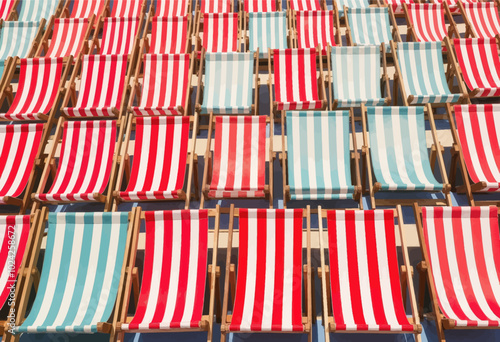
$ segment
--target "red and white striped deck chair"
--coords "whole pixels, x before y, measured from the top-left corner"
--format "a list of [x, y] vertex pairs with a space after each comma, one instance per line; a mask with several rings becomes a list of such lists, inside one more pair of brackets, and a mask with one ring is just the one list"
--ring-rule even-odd
[[[303, 261], [303, 218], [309, 215], [309, 207], [305, 216], [304, 209], [233, 209], [231, 215], [238, 218], [238, 262], [235, 286], [230, 287], [236, 291], [232, 295], [234, 300], [231, 318], [225, 314], [228, 310], [231, 258], [227, 258], [222, 322], [221, 327], [221, 341], [225, 342], [227, 333], [281, 332], [286, 333], [308, 333], [311, 341], [311, 313], [310, 242], [310, 228], [307, 224], [305, 244], [307, 248], [305, 265]], [[233, 224], [229, 224], [229, 241], [233, 240]], [[303, 297], [307, 308], [305, 317], [302, 309]], [[228, 256], [231, 255], [232, 244], [228, 244]]]
[[287, 0], [287, 9], [291, 9], [297, 11], [318, 11], [326, 9], [326, 4], [324, 0]]
[[169, 17], [184, 16], [188, 15], [191, 11], [190, 10], [190, 5], [192, 0], [156, 0], [156, 8], [154, 13], [156, 17]]
[[[451, 13], [455, 15], [456, 14], [460, 14], [459, 3], [459, 1], [455, 0], [431, 0], [432, 3], [442, 4], [443, 2], [447, 3]], [[462, 4], [467, 4], [479, 3], [480, 0], [461, 0]]]
[[235, 1], [233, 0], [197, 0], [200, 12], [204, 14], [209, 13], [229, 13], [233, 12], [233, 6], [232, 1]]
[[469, 90], [469, 97], [491, 97], [500, 96], [500, 59], [498, 53], [498, 44], [495, 38], [472, 38], [468, 39], [454, 39], [453, 43], [459, 67], [460, 74], [459, 81], [464, 82]]
[[467, 27], [467, 31], [465, 37], [482, 38], [492, 38], [499, 34], [500, 34], [500, 19], [497, 6], [495, 2], [477, 2], [475, 3], [464, 3], [461, 8], [462, 14], [465, 20]]
[[442, 41], [445, 37], [454, 33], [452, 26], [450, 24], [450, 32], [448, 32], [445, 20], [445, 7], [441, 4], [435, 4], [424, 3], [420, 4], [410, 4], [403, 7], [407, 16], [408, 32], [414, 41], [421, 42], [431, 42]]
[[[125, 319], [117, 324], [118, 331], [148, 333], [186, 331], [207, 331], [209, 335], [207, 340], [212, 341], [212, 328], [214, 317], [214, 309], [215, 291], [220, 291], [216, 285], [215, 272], [217, 258], [219, 207], [215, 210], [191, 210], [149, 211], [142, 213], [140, 222], [145, 220], [145, 253], [141, 289], [136, 310], [134, 316]], [[209, 223], [210, 218], [215, 218], [215, 226], [212, 230], [214, 235], [213, 240], [214, 251], [210, 265], [208, 257]], [[209, 314], [203, 316], [204, 302], [209, 299]], [[206, 292], [207, 274], [210, 285]], [[123, 312], [127, 314], [128, 304]]]
[[[17, 90], [13, 101], [6, 113], [0, 113], [0, 120], [14, 121], [33, 120], [46, 120], [55, 114], [59, 100], [60, 94], [59, 90], [65, 67], [64, 62], [62, 58], [36, 58], [34, 59], [20, 59], [20, 65], [19, 80]], [[7, 82], [3, 86], [11, 84]]]
[[15, 17], [17, 4], [19, 3], [19, 0], [1, 0], [0, 3], [0, 19], [5, 20], [3, 21], [10, 20], [16, 20]]
[[73, 202], [106, 201], [107, 197], [104, 193], [111, 177], [114, 161], [115, 145], [117, 145], [117, 121], [110, 120], [66, 121], [62, 117], [59, 122], [55, 141], [59, 141], [61, 134], [62, 138], [60, 149], [60, 155], [56, 174], [50, 189], [45, 193], [45, 189], [50, 172], [49, 164], [55, 163], [58, 144], [54, 144], [49, 157], [50, 162], [46, 164], [38, 190], [34, 197], [36, 201], [52, 203]]
[[146, 48], [147, 53], [154, 54], [178, 54], [190, 52], [190, 33], [189, 16], [179, 16], [177, 17], [151, 17], [151, 34], [149, 38], [145, 33], [144, 38], [148, 45]]
[[[330, 287], [323, 290], [323, 314], [325, 318], [325, 333], [339, 332], [399, 333], [403, 334], [414, 333], [416, 337], [421, 333], [423, 327], [419, 324], [415, 295], [413, 290], [411, 274], [400, 274], [399, 270], [394, 210], [335, 210], [323, 211], [319, 208], [319, 220], [327, 219], [328, 229], [329, 278], [323, 257], [321, 273], [322, 287], [326, 288], [328, 277], [330, 281]], [[404, 301], [407, 295], [406, 288], [402, 289], [401, 279], [406, 283], [410, 282], [409, 297], [412, 304], [413, 323], [406, 316]], [[406, 245], [402, 244], [404, 262], [406, 269], [410, 269]], [[325, 245], [320, 237], [321, 252], [324, 256]], [[402, 238], [402, 224], [399, 223], [399, 234]], [[322, 222], [319, 222], [320, 233], [323, 237]], [[330, 304], [332, 309], [333, 317], [328, 314]], [[398, 214], [402, 208], [398, 206]], [[331, 298], [331, 303], [326, 302]]]
[[[67, 107], [72, 89], [72, 82], [68, 82], [66, 97], [64, 101], [62, 110], [65, 115], [69, 117], [104, 117], [119, 116], [122, 107], [122, 103], [127, 71], [127, 55], [83, 55], [82, 60], [80, 88], [78, 92], [78, 98], [74, 107]], [[74, 80], [75, 74], [78, 71], [76, 67], [72, 79]]]
[[247, 13], [254, 13], [261, 12], [259, 13], [268, 12], [275, 12], [279, 10], [276, 0], [244, 0], [244, 11]]
[[399, 17], [404, 15], [403, 4], [413, 4], [416, 2], [413, 0], [383, 0], [384, 4], [392, 7], [393, 13]]
[[[425, 268], [421, 269], [421, 283], [424, 287], [426, 277], [433, 290], [430, 292], [433, 312], [435, 314], [439, 340], [445, 341], [444, 329], [491, 329], [500, 327], [500, 302], [498, 296], [500, 289], [499, 279], [500, 273], [500, 245], [498, 219], [498, 212], [496, 207], [424, 207], [420, 208], [416, 206], [415, 211], [419, 233], [421, 249], [425, 263]], [[422, 308], [424, 298], [421, 298]]]
[[71, 1], [73, 4], [72, 10], [69, 16], [71, 18], [89, 18], [94, 14], [98, 19], [105, 11], [109, 10], [109, 6], [110, 0], [67, 0], [65, 8], [66, 13], [69, 13], [69, 5]]
[[113, 0], [113, 6], [111, 14], [111, 17], [140, 17], [141, 13], [144, 11], [147, 0]]
[[334, 11], [299, 11], [294, 13], [296, 20], [296, 46], [301, 49], [306, 49], [315, 48], [320, 44], [323, 52], [325, 53], [328, 45], [336, 46], [336, 40], [341, 43], [340, 32], [336, 26], [336, 23]]
[[278, 111], [287, 110], [293, 110], [322, 109], [326, 108], [326, 99], [322, 71], [322, 59], [320, 58], [319, 68], [320, 72], [317, 77], [317, 58], [319, 54], [316, 49], [287, 49], [283, 50], [271, 50], [272, 56], [272, 76], [274, 80], [274, 95], [273, 108]]
[[[135, 128], [130, 117], [128, 128], [127, 137], [122, 158], [124, 162], [120, 166], [116, 188], [114, 195], [118, 202], [128, 202], [178, 200], [185, 200], [187, 209], [190, 197], [185, 194], [191, 194], [191, 178], [188, 178], [187, 192], [184, 190], [186, 166], [189, 162], [189, 177], [193, 172], [194, 168], [193, 164], [194, 156], [193, 150], [188, 154], [190, 127], [195, 117], [189, 116], [164, 117], [141, 117], [135, 118]], [[129, 163], [128, 151], [130, 138], [133, 129], [135, 133], [134, 153], [128, 185], [122, 192], [124, 168], [129, 166], [124, 163]], [[190, 145], [194, 145], [194, 137]]]
[[18, 124], [14, 125], [0, 125], [0, 204], [13, 204], [19, 206], [24, 205], [23, 200], [17, 198], [23, 193], [27, 186], [32, 173], [35, 161], [38, 156], [44, 128], [44, 124]]
[[[238, 13], [205, 13], [203, 16], [203, 39], [202, 46], [205, 50], [206, 53], [223, 52], [239, 52], [240, 48], [239, 33], [239, 24]], [[198, 52], [202, 49], [198, 48]]]
[[[129, 104], [133, 113], [138, 116], [186, 115], [189, 113], [191, 86], [192, 65], [190, 54], [145, 54], [143, 60], [143, 71], [142, 94], [140, 98], [139, 106], [132, 106], [134, 98], [132, 96]], [[141, 87], [137, 76], [133, 92], [140, 91]], [[136, 74], [138, 76], [140, 65]]]
[[134, 51], [135, 45], [139, 38], [139, 33], [141, 29], [143, 16], [139, 17], [106, 17], [101, 19], [102, 31], [102, 39], [99, 45], [99, 29], [96, 30], [93, 41], [93, 45], [90, 51], [93, 52], [96, 48], [98, 54], [105, 55], [131, 55]]

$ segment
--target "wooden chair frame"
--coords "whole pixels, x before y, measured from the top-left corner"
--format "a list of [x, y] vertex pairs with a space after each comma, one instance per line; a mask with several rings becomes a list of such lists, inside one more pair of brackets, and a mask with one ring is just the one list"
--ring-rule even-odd
[[[222, 198], [209, 196], [210, 190], [210, 184], [212, 179], [213, 157], [213, 151], [211, 150], [212, 140], [212, 134], [215, 130], [214, 126], [215, 122], [215, 117], [213, 113], [210, 113], [206, 150], [204, 158], [204, 166], [202, 186], [202, 195], [200, 201], [200, 209], [204, 208], [205, 201], [212, 199], [237, 199], [241, 197], [229, 198]], [[273, 186], [274, 182], [273, 177], [273, 164], [276, 157], [276, 152], [273, 152], [274, 121], [271, 113], [270, 117], [266, 118], [266, 124], [270, 123], [269, 137], [269, 141], [265, 143], [268, 144], [268, 156], [266, 161], [268, 164], [268, 184], [264, 186], [265, 199], [269, 201], [269, 208], [273, 208]], [[261, 199], [260, 197], [255, 199]]]
[[[191, 125], [193, 125], [191, 143], [190, 141], [191, 147], [188, 147], [188, 153], [187, 162], [188, 166], [187, 187], [187, 191], [181, 190], [178, 193], [178, 198], [167, 200], [169, 199], [160, 199], [142, 200], [139, 202], [144, 202], [177, 201], [181, 200], [185, 201], [185, 209], [189, 209], [190, 200], [193, 196], [197, 201], [199, 192], [198, 179], [198, 159], [196, 153], [196, 134], [199, 122], [198, 115], [194, 115], [189, 117]], [[129, 115], [128, 118], [127, 129], [123, 145], [117, 150], [118, 160], [117, 164], [118, 172], [115, 189], [112, 194], [115, 200], [111, 211], [117, 211], [118, 205], [123, 202], [137, 202], [135, 201], [126, 201], [118, 197], [124, 183], [124, 175], [128, 183], [130, 178], [131, 170], [131, 164], [129, 152], [132, 129], [135, 130], [136, 119], [133, 115]], [[191, 192], [192, 182], [194, 182], [195, 189], [194, 193]]]
[[[69, 18], [71, 14], [70, 9], [70, 5], [73, 0], [66, 0], [66, 1], [62, 9], [62, 11], [60, 17], [65, 18]], [[110, 6], [110, 4], [111, 0], [102, 0], [100, 1], [104, 1], [104, 5], [103, 10], [101, 15], [97, 16], [97, 20], [93, 23], [96, 24], [100, 21], [101, 16], [106, 14], [107, 13], [111, 13]]]
[[[466, 27], [464, 38], [478, 38], [473, 29], [469, 18], [465, 11], [465, 9], [462, 1], [461, 0], [457, 0], [457, 3], [459, 11], [451, 14], [463, 16], [462, 17]], [[500, 2], [499, 0], [494, 0], [493, 2], [498, 11], [499, 6]], [[477, 2], [483, 2], [483, 0], [477, 0]], [[430, 0], [433, 1], [435, 0]]]
[[[349, 111], [349, 115], [351, 127], [351, 132], [352, 130], [350, 141], [354, 147], [354, 151], [350, 151], [351, 169], [351, 178], [355, 186], [355, 191], [353, 195], [353, 200], [359, 202], [359, 208], [363, 210], [362, 191], [362, 186], [359, 165], [360, 156], [357, 149], [356, 133], [354, 121], [355, 121], [353, 110], [352, 107]], [[283, 192], [283, 207], [287, 209], [287, 201], [291, 201], [290, 187], [288, 184], [288, 174], [287, 170], [288, 166], [288, 158], [287, 156], [288, 152], [286, 149], [285, 132], [286, 110], [283, 114], [283, 120], [281, 120], [281, 141], [282, 149], [280, 158], [280, 162], [282, 166]], [[287, 135], [287, 139], [292, 137]]]
[[145, 214], [139, 206], [136, 213], [138, 219], [136, 220], [130, 248], [130, 263], [133, 268], [125, 270], [125, 276], [121, 278], [119, 289], [119, 294], [122, 304], [120, 315], [115, 315], [116, 319], [113, 323], [113, 329], [116, 333], [117, 341], [122, 342], [124, 339], [124, 334], [136, 332], [147, 333], [176, 332], [186, 332], [207, 331], [207, 341], [212, 342], [214, 315], [220, 318], [220, 286], [219, 282], [220, 274], [220, 268], [217, 264], [218, 247], [221, 209], [219, 205], [214, 209], [208, 209], [208, 217], [213, 217], [215, 221], [214, 229], [208, 229], [209, 235], [211, 231], [214, 236], [213, 240], [212, 257], [211, 263], [207, 260], [207, 270], [209, 286], [206, 295], [209, 295], [209, 315], [203, 315], [198, 328], [159, 329], [155, 330], [150, 329], [130, 330], [125, 331], [121, 329], [122, 324], [130, 322], [134, 316], [128, 316], [129, 302], [132, 290], [137, 307], [139, 292], [139, 282], [137, 270], [137, 266], [132, 266], [137, 262], [136, 256], [140, 231], [141, 221], [145, 219]]
[[[319, 278], [321, 282], [322, 300], [322, 315], [325, 337], [326, 342], [330, 342], [330, 333], [358, 333], [379, 334], [383, 333], [402, 334], [402, 331], [381, 331], [359, 330], [352, 331], [346, 330], [336, 330], [336, 325], [331, 304], [331, 291], [329, 267], [325, 261], [325, 246], [328, 246], [328, 242], [324, 243], [324, 236], [323, 219], [327, 219], [327, 214], [329, 210], [323, 210], [319, 205], [318, 210], [319, 240], [320, 248], [320, 259], [321, 265], [317, 270]], [[414, 327], [414, 332], [415, 341], [420, 342], [422, 329], [419, 316], [413, 282], [413, 268], [411, 265], [405, 237], [403, 217], [402, 212], [401, 205], [397, 205], [395, 211], [395, 217], [399, 220], [397, 225], [401, 244], [401, 249], [403, 260], [403, 264], [400, 268], [400, 277], [403, 299], [403, 303], [406, 309], [407, 299], [407, 289], [408, 291], [408, 296], [412, 313], [412, 317], [407, 319]]]
[[[19, 17], [19, 12], [18, 14], [17, 8], [20, 2], [20, 0], [14, 0], [14, 4], [13, 4], [9, 14], [8, 15], [6, 21], [17, 21]], [[4, 21], [1, 19], [0, 19], [0, 20]]]
[[[234, 303], [236, 284], [236, 271], [235, 264], [231, 264], [231, 254], [233, 242], [234, 224], [234, 217], [239, 217], [239, 209], [234, 207], [231, 203], [230, 212], [227, 247], [225, 270], [225, 277], [223, 297], [222, 317], [221, 328], [221, 342], [225, 342], [228, 333], [230, 333], [229, 326], [233, 315], [228, 315], [229, 291], [231, 291], [231, 302]], [[312, 282], [313, 278], [311, 264], [311, 237], [310, 222], [311, 210], [309, 205], [303, 212], [303, 216], [306, 220], [306, 263], [303, 267], [303, 295], [305, 298], [305, 304], [306, 310], [305, 317], [303, 313], [302, 322], [304, 327], [304, 331], [298, 332], [289, 332], [292, 333], [308, 333], [308, 342], [312, 342], [313, 305]], [[277, 331], [275, 333], [283, 333], [285, 332]]]
[[[292, 41], [293, 43], [292, 48], [299, 48], [298, 43], [297, 17], [297, 11], [291, 9], [288, 16], [289, 22], [289, 29], [292, 34], [293, 39]], [[335, 32], [335, 42], [336, 46], [342, 46], [342, 40], [340, 30], [340, 21], [337, 8], [336, 0], [333, 0], [334, 7], [333, 12], [334, 18], [334, 22], [333, 24]], [[325, 10], [323, 11], [329, 12], [329, 10]], [[327, 45], [323, 48], [327, 49]]]
[[[428, 103], [425, 107], [428, 121], [430, 125], [433, 142], [430, 155], [430, 165], [433, 172], [437, 161], [442, 179], [443, 189], [436, 191], [424, 191], [431, 193], [442, 192], [446, 198], [442, 199], [375, 199], [375, 193], [381, 190], [381, 184], [378, 182], [374, 182], [374, 175], [372, 171], [372, 166], [370, 152], [370, 146], [367, 125], [367, 110], [364, 104], [361, 108], [363, 133], [362, 160], [363, 164], [362, 169], [362, 181], [363, 192], [368, 192], [370, 197], [371, 204], [371, 208], [375, 209], [377, 204], [383, 206], [394, 206], [398, 205], [405, 206], [410, 206], [416, 202], [426, 205], [440, 205], [451, 206], [452, 202], [450, 192], [452, 187], [449, 183], [442, 153], [444, 149], [438, 138], [435, 124], [433, 110]], [[365, 182], [368, 181], [368, 190]]]

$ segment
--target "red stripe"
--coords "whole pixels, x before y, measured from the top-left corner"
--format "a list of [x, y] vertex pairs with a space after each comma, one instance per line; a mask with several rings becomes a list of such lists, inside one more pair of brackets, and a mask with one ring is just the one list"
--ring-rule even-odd
[[276, 210], [275, 213], [276, 220], [275, 247], [275, 269], [274, 290], [274, 294], [273, 296], [274, 300], [272, 312], [272, 327], [280, 327], [282, 324], [283, 288], [284, 290], [284, 258], [285, 254], [284, 245], [285, 238], [284, 219], [284, 210]]
[[264, 307], [264, 298], [266, 279], [266, 263], [267, 255], [266, 251], [267, 237], [267, 211], [258, 211], [257, 216], [257, 243], [256, 250], [257, 254], [256, 259], [256, 278], [253, 313], [251, 325], [251, 330], [262, 330], [262, 321], [263, 311], [269, 309], [267, 308], [268, 302]]
[[301, 209], [297, 209], [293, 211], [293, 237], [294, 235], [293, 244], [293, 282], [292, 305], [292, 323], [294, 331], [303, 331], [302, 318], [302, 269], [303, 265], [302, 254], [302, 241], [303, 219], [303, 213]]
[[238, 269], [237, 278], [235, 299], [233, 311], [233, 316], [231, 322], [230, 329], [238, 331], [240, 328], [242, 318], [246, 288], [246, 283], [248, 251], [248, 209], [239, 209], [239, 233], [238, 264]]
[[203, 310], [203, 305], [205, 290], [205, 285], [207, 272], [208, 230], [208, 210], [201, 210], [198, 212], [199, 216], [199, 228], [200, 232], [199, 234], [198, 261], [197, 276], [196, 291], [194, 303], [194, 307], [191, 322], [191, 327], [197, 327], [198, 323], [201, 319]]
[[341, 302], [340, 281], [339, 266], [339, 251], [338, 247], [339, 243], [337, 239], [337, 231], [343, 228], [338, 226], [337, 222], [336, 211], [332, 210], [327, 212], [328, 229], [329, 251], [330, 285], [331, 283], [331, 302], [336, 323], [339, 328], [343, 327], [345, 324]]

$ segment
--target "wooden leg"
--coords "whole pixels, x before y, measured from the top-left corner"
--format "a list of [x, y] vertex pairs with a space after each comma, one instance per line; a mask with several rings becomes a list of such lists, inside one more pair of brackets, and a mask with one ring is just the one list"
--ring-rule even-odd
[[419, 263], [417, 267], [417, 268], [419, 272], [419, 284], [418, 305], [418, 312], [421, 319], [423, 319], [423, 312], [425, 296], [426, 282], [426, 271], [424, 268], [422, 263]]
[[452, 155], [451, 160], [450, 171], [448, 179], [451, 186], [452, 191], [456, 191], [456, 176], [458, 167], [459, 157], [457, 152], [456, 151], [456, 146], [455, 143], [452, 147]]
[[140, 290], [139, 281], [138, 268], [136, 267], [133, 268], [132, 277], [132, 287], [134, 299], [135, 306], [137, 307], [138, 303]]
[[434, 172], [436, 161], [437, 152], [436, 151], [436, 146], [434, 144], [431, 146], [430, 159], [430, 164], [432, 172]]
[[400, 279], [401, 284], [403, 299], [403, 305], [406, 310], [407, 302], [407, 282], [406, 273], [407, 271], [405, 266], [403, 265], [401, 266]]
[[399, 80], [396, 76], [393, 83], [393, 105], [396, 106], [397, 106], [398, 100], [398, 90]]
[[195, 200], [198, 201], [200, 200], [199, 192], [200, 192], [199, 186], [198, 175], [198, 159], [196, 155], [195, 154], [193, 169], [194, 187], [195, 196]]
[[33, 285], [36, 292], [38, 291], [38, 288], [40, 280], [40, 273], [37, 268], [34, 268], [32, 272], [33, 272], [32, 277], [33, 275]]
[[234, 303], [235, 297], [236, 278], [235, 270], [235, 266], [236, 265], [232, 264], [230, 266], [230, 281], [231, 297], [232, 303]]

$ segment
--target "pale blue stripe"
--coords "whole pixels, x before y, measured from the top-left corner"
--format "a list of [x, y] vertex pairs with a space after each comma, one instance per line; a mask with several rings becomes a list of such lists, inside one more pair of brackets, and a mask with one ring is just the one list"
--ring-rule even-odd
[[[259, 57], [263, 58], [267, 56], [268, 49], [287, 49], [287, 31], [286, 12], [268, 12], [266, 13], [249, 13], [249, 49], [256, 52], [258, 47], [259, 51]], [[272, 37], [276, 38], [274, 44], [272, 42]]]
[[[19, 15], [19, 21], [39, 21], [43, 18], [48, 20], [51, 15], [55, 14], [55, 11], [60, 0], [21, 0], [21, 7]], [[49, 5], [46, 5], [44, 9], [44, 3]]]
[[[39, 27], [39, 22], [4, 22], [2, 27], [0, 30], [0, 59], [4, 60], [8, 57], [12, 57], [17, 56], [21, 58], [25, 58], [31, 46], [33, 40]], [[13, 50], [13, 54], [9, 52]]]

